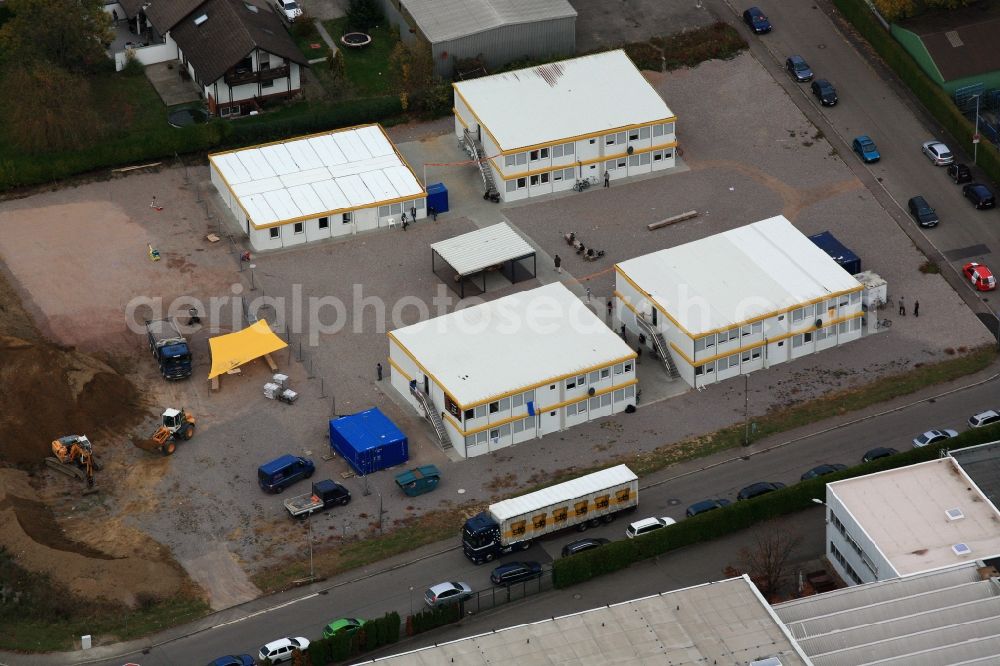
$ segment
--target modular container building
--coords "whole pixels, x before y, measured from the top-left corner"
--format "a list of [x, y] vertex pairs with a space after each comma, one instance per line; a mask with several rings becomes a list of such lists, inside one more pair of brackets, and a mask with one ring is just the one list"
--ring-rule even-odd
[[329, 427], [331, 449], [343, 456], [358, 474], [365, 475], [400, 464], [408, 460], [408, 441], [406, 435], [387, 417], [376, 407], [358, 413], [330, 420]]

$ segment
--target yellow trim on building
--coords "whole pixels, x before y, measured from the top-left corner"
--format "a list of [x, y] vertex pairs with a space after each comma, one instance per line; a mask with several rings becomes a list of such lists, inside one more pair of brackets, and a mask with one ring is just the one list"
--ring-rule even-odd
[[[503, 181], [507, 181], [553, 171], [577, 167], [612, 160], [631, 157], [629, 153], [624, 152], [619, 154], [607, 155], [601, 157], [580, 161], [575, 161], [559, 165], [552, 165], [546, 168], [531, 170], [509, 175], [505, 174], [498, 164], [495, 157], [488, 160], [497, 171]], [[670, 148], [674, 148], [678, 145], [677, 140], [669, 143], [633, 151], [632, 155], [639, 155], [652, 152], [656, 150], [662, 150]]]
[[407, 373], [390, 357], [388, 360], [389, 365], [397, 372], [407, 380], [407, 382], [412, 381], [414, 377], [412, 377]]

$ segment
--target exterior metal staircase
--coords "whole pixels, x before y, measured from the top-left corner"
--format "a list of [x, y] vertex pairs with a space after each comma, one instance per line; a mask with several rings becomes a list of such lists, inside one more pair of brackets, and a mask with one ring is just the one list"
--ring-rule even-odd
[[482, 146], [478, 142], [472, 135], [466, 128], [463, 133], [465, 149], [476, 162], [479, 168], [484, 184], [485, 189], [484, 198], [496, 202], [500, 199], [498, 190], [495, 184], [492, 172], [483, 156]]
[[669, 347], [659, 330], [650, 322], [646, 319], [644, 314], [636, 313], [636, 320], [639, 327], [652, 342], [655, 351], [662, 363], [670, 379], [673, 380], [679, 378], [679, 373], [674, 362], [669, 352]]
[[452, 448], [452, 444], [441, 418], [428, 395], [418, 387], [415, 381], [411, 381], [409, 388], [412, 395], [417, 399], [424, 411], [425, 416], [432, 425], [438, 437], [439, 441], [444, 449]]

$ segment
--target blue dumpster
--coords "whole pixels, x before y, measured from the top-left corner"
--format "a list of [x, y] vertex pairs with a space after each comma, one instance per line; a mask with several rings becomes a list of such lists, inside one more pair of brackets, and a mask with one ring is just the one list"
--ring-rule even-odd
[[851, 275], [855, 275], [861, 272], [861, 258], [845, 246], [828, 231], [820, 233], [808, 237], [810, 240], [827, 254]]
[[436, 183], [427, 186], [427, 198], [428, 214], [434, 213], [439, 214], [449, 211], [448, 196], [448, 192], [443, 183]]

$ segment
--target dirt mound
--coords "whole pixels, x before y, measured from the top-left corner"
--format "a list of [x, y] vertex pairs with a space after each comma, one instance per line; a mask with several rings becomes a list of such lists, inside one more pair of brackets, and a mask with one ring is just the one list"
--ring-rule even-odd
[[41, 463], [44, 457], [51, 454], [50, 443], [61, 435], [88, 434], [99, 448], [98, 432], [126, 432], [144, 417], [145, 409], [133, 384], [109, 366], [90, 356], [42, 342], [31, 342], [18, 338], [0, 337], [0, 385], [4, 394], [3, 408], [0, 412], [0, 461], [11, 463]]

